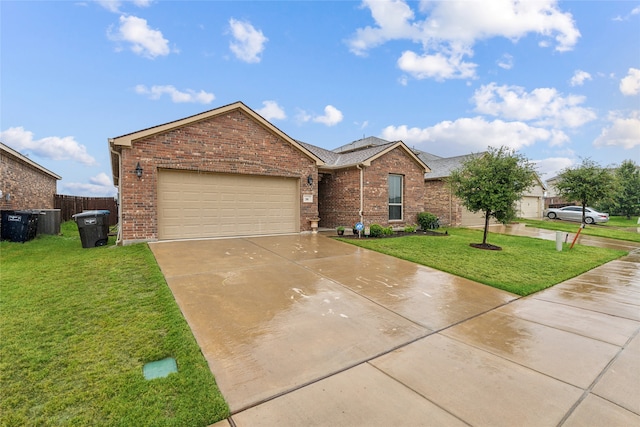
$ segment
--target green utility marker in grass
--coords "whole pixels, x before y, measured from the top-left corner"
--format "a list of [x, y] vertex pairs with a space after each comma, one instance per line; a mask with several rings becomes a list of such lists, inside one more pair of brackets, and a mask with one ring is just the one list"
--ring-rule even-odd
[[177, 373], [177, 364], [175, 359], [169, 357], [164, 359], [152, 362], [146, 363], [143, 367], [143, 374], [145, 379], [148, 380], [167, 377], [170, 373]]

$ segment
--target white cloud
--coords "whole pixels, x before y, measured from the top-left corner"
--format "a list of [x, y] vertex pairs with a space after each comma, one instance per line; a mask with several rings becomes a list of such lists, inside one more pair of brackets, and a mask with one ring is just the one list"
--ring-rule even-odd
[[108, 35], [111, 40], [119, 42], [126, 42], [131, 44], [130, 49], [135, 53], [146, 58], [153, 59], [159, 56], [165, 56], [170, 53], [169, 42], [163, 36], [161, 32], [150, 28], [146, 20], [133, 16], [122, 16], [119, 18], [120, 26], [114, 33], [113, 28], [109, 28]]
[[147, 7], [151, 5], [152, 1], [150, 0], [134, 0], [126, 2], [119, 0], [97, 0], [98, 4], [109, 11], [115, 13], [120, 13], [121, 6], [126, 3], [134, 4], [135, 6], [142, 7]]
[[551, 157], [546, 159], [536, 160], [531, 161], [536, 165], [536, 169], [538, 174], [543, 181], [554, 177], [558, 175], [565, 169], [574, 165], [575, 161], [573, 159], [564, 157]]
[[640, 145], [640, 110], [632, 112], [627, 118], [618, 113], [611, 113], [609, 119], [611, 126], [602, 129], [601, 134], [594, 140], [593, 145], [596, 147], [619, 146], [625, 149], [631, 149]]
[[614, 21], [625, 21], [629, 19], [634, 15], [636, 15], [640, 14], [640, 6], [637, 6], [628, 14], [625, 16], [624, 17], [619, 15], [613, 18]]
[[434, 143], [441, 147], [446, 147], [449, 153], [454, 152], [460, 154], [483, 151], [490, 147], [506, 146], [515, 150], [532, 145], [539, 141], [546, 141], [551, 142], [557, 139], [567, 138], [560, 130], [555, 133], [543, 128], [533, 127], [521, 122], [506, 122], [501, 120], [487, 121], [481, 117], [461, 118], [454, 121], [444, 121], [427, 128], [410, 128], [405, 125], [397, 126], [389, 126], [382, 130], [382, 138], [392, 141], [401, 140], [411, 146]]
[[111, 178], [103, 172], [102, 172], [95, 176], [90, 178], [89, 179], [89, 183], [68, 182], [62, 182], [60, 186], [64, 193], [70, 193], [79, 196], [108, 197], [117, 195], [117, 191], [112, 182]]
[[576, 70], [570, 81], [570, 85], [573, 86], [582, 86], [586, 80], [592, 80], [592, 78], [590, 74], [589, 73], [582, 70]]
[[322, 116], [317, 116], [312, 119], [315, 122], [324, 124], [327, 126], [333, 126], [339, 123], [343, 120], [343, 113], [331, 105], [327, 105], [324, 110], [325, 114]]
[[278, 105], [276, 101], [270, 100], [266, 100], [268, 101], [263, 101], [263, 108], [256, 110], [256, 112], [266, 119], [269, 120], [275, 120], [273, 119], [282, 120], [287, 118], [286, 114], [283, 108]]
[[509, 70], [513, 68], [513, 56], [509, 54], [505, 54], [496, 62], [499, 67], [504, 69]]
[[532, 33], [545, 37], [543, 45], [549, 45], [549, 39], [554, 39], [556, 51], [567, 51], [573, 48], [580, 36], [571, 14], [560, 10], [555, 0], [528, 1], [506, 0], [469, 1], [456, 0], [433, 2], [420, 2], [420, 12], [427, 16], [419, 20], [409, 5], [404, 0], [364, 0], [362, 6], [370, 10], [375, 25], [357, 29], [353, 37], [347, 41], [351, 52], [360, 56], [365, 56], [368, 50], [392, 40], [408, 40], [420, 44], [424, 52], [420, 53], [405, 51], [397, 62], [400, 68], [419, 78], [463, 78], [467, 75], [475, 76], [475, 64], [465, 61], [464, 57], [473, 55], [473, 47], [478, 41], [498, 37], [508, 38], [514, 42]]
[[517, 86], [499, 86], [495, 83], [481, 86], [474, 94], [472, 100], [476, 105], [475, 110], [481, 113], [513, 120], [532, 121], [537, 125], [575, 128], [595, 119], [597, 114], [591, 109], [579, 106], [586, 100], [581, 96], [571, 95], [564, 97], [553, 88], [538, 88], [528, 93], [524, 88]]
[[248, 63], [256, 63], [261, 61], [260, 55], [265, 48], [265, 44], [268, 40], [260, 30], [256, 30], [250, 22], [243, 22], [230, 18], [229, 23], [231, 28], [231, 32], [234, 39], [230, 44], [230, 48], [237, 58]]
[[164, 94], [169, 95], [173, 103], [192, 103], [209, 104], [215, 99], [215, 95], [213, 93], [209, 93], [202, 90], [198, 92], [187, 88], [185, 91], [180, 91], [171, 85], [155, 85], [149, 88], [144, 85], [137, 85], [135, 88], [136, 93], [143, 95], [147, 95], [150, 99], [157, 100]]
[[12, 127], [4, 131], [0, 132], [0, 140], [20, 153], [29, 152], [41, 157], [56, 160], [72, 160], [90, 166], [95, 165], [96, 161], [92, 156], [88, 154], [85, 146], [80, 144], [71, 136], [62, 137], [52, 136], [43, 138], [38, 140], [34, 140], [32, 132], [26, 130], [22, 127]]
[[640, 69], [633, 68], [629, 68], [627, 76], [621, 79], [619, 87], [620, 91], [623, 95], [628, 96], [637, 95], [640, 91]]
[[405, 51], [398, 60], [398, 67], [402, 70], [410, 74], [417, 79], [433, 78], [438, 81], [456, 78], [463, 79], [475, 77], [476, 64], [462, 61], [465, 52], [450, 53], [444, 54], [440, 53], [419, 55], [411, 51]]

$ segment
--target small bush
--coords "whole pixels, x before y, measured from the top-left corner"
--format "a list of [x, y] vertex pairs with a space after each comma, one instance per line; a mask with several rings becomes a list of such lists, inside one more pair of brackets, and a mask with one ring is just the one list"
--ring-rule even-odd
[[392, 227], [390, 225], [389, 227], [383, 228], [382, 234], [385, 235], [390, 236], [388, 235], [393, 235], [394, 232]]
[[380, 237], [383, 235], [384, 231], [383, 227], [380, 225], [375, 223], [370, 226], [370, 236], [373, 237]]
[[416, 230], [416, 226], [412, 225], [406, 225], [404, 228], [404, 232], [410, 233], [414, 233]]
[[428, 212], [420, 212], [417, 217], [418, 222], [423, 230], [425, 231], [436, 228], [438, 223], [438, 219], [435, 215]]

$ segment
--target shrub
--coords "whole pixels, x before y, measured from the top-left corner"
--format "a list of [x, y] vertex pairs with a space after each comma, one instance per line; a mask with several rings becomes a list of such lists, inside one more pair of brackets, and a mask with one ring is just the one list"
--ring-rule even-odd
[[406, 225], [404, 228], [404, 232], [410, 233], [414, 233], [416, 230], [416, 226], [412, 225]]
[[383, 228], [382, 233], [384, 235], [393, 235], [393, 229], [390, 225], [389, 227]]
[[438, 219], [435, 215], [428, 212], [422, 212], [417, 215], [417, 220], [423, 230], [426, 231], [430, 229], [436, 228], [437, 223]]
[[383, 230], [384, 230], [382, 226], [374, 223], [370, 227], [370, 236], [373, 237], [381, 237], [383, 234]]

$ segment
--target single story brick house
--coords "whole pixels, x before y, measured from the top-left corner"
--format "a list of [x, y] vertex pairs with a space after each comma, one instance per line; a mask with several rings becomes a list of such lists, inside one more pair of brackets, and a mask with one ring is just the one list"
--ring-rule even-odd
[[[443, 224], [460, 225], [482, 224], [481, 216], [468, 213], [446, 187], [444, 180], [450, 171], [460, 166], [465, 158], [443, 158], [407, 147], [401, 140], [393, 142], [373, 137], [364, 138], [330, 151], [292, 138], [241, 102], [228, 105], [168, 123], [109, 139], [114, 184], [119, 188], [119, 243], [125, 244], [142, 241], [277, 234], [315, 231], [316, 226], [331, 228], [342, 225], [349, 229], [357, 222], [397, 227], [416, 223], [418, 212], [429, 211], [439, 216]], [[532, 194], [531, 202], [542, 208], [542, 195]]]
[[[484, 218], [482, 212], [472, 213], [463, 206], [460, 200], [455, 197], [446, 182], [452, 171], [461, 168], [465, 162], [475, 157], [484, 155], [482, 153], [478, 153], [446, 158], [438, 157], [421, 151], [418, 156], [426, 159], [432, 172], [425, 176], [425, 188], [429, 197], [425, 198], [425, 210], [431, 212], [440, 218], [442, 224], [452, 224], [458, 226], [484, 226]], [[518, 216], [523, 218], [538, 219], [543, 218], [545, 186], [536, 173], [536, 179], [532, 188], [527, 191], [517, 203]]]
[[47, 169], [15, 150], [0, 142], [0, 174], [2, 178], [0, 184], [0, 210], [54, 209], [54, 197], [57, 191], [57, 182], [62, 177]]

